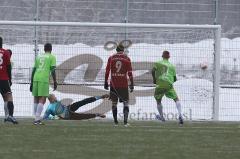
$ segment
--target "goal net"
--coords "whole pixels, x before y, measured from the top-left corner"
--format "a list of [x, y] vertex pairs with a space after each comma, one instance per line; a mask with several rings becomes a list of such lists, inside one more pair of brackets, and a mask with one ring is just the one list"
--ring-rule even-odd
[[[48, 42], [53, 44], [53, 53], [57, 59], [57, 80], [59, 84], [57, 91], [53, 91], [50, 87], [50, 93], [54, 93], [66, 105], [83, 99], [90, 96], [95, 96], [104, 94], [109, 92], [103, 89], [105, 69], [108, 57], [116, 52], [116, 44], [123, 43], [126, 48], [126, 52], [132, 61], [135, 89], [133, 93], [130, 93], [130, 111], [129, 118], [136, 120], [154, 120], [157, 113], [156, 102], [153, 96], [155, 87], [152, 82], [151, 71], [154, 62], [161, 60], [161, 55], [164, 50], [168, 50], [171, 56], [170, 60], [176, 67], [178, 81], [174, 83], [174, 87], [181, 101], [183, 114], [185, 120], [203, 120], [218, 119], [218, 112], [219, 58], [220, 44], [219, 46], [220, 34], [220, 27], [208, 25], [180, 25], [134, 24], [75, 23], [39, 22], [7, 22], [2, 21], [0, 24], [0, 34], [3, 38], [4, 48], [12, 50], [13, 54], [11, 60], [13, 64], [13, 82], [12, 89], [15, 106], [15, 116], [20, 116], [27, 117], [32, 116], [33, 97], [29, 91], [29, 85], [32, 69], [36, 55], [43, 53], [43, 45]], [[112, 118], [111, 107], [111, 102], [107, 100], [100, 100], [96, 102], [82, 107], [77, 112], [105, 113], [108, 118]], [[169, 120], [174, 120], [178, 117], [174, 101], [165, 97], [162, 100], [165, 118]], [[123, 117], [122, 112], [122, 104], [118, 104], [118, 108], [119, 118]], [[4, 116], [3, 107], [0, 110], [0, 116]], [[4, 106], [1, 99], [0, 105]]]

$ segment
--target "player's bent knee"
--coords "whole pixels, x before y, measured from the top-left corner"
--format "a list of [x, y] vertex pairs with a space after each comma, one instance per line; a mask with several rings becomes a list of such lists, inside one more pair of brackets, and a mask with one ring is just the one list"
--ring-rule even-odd
[[8, 92], [8, 94], [7, 92], [5, 96], [6, 98], [5, 97], [6, 101], [13, 101], [12, 92]]

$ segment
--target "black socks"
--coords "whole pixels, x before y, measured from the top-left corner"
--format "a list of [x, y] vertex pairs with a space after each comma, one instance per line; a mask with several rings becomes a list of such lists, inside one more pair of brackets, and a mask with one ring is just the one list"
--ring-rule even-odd
[[[129, 107], [128, 106], [124, 106], [123, 110], [124, 118], [124, 124], [127, 124], [128, 120], [129, 111]], [[112, 112], [114, 120], [115, 123], [118, 124], [117, 115], [117, 107], [116, 106], [112, 106]]]
[[116, 106], [112, 106], [112, 112], [115, 124], [116, 123], [117, 124], [118, 123], [117, 118], [117, 107]]
[[7, 104], [8, 109], [9, 113], [9, 116], [13, 116], [14, 106], [12, 101], [8, 101]]
[[128, 117], [129, 111], [129, 107], [128, 106], [124, 106], [123, 112], [124, 116], [124, 124], [127, 124]]

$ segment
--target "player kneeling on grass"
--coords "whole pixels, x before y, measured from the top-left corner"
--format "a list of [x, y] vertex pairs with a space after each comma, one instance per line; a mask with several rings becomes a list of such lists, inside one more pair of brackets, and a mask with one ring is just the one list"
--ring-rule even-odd
[[103, 114], [97, 113], [95, 114], [79, 113], [74, 112], [79, 109], [81, 107], [85, 105], [96, 101], [100, 99], [110, 98], [109, 97], [109, 95], [107, 94], [101, 96], [97, 96], [84, 99], [67, 106], [63, 105], [56, 97], [54, 94], [50, 94], [48, 98], [48, 99], [50, 103], [47, 108], [44, 115], [43, 119], [47, 120], [48, 119], [52, 119], [49, 117], [53, 116], [57, 116], [61, 119], [68, 120], [80, 120], [89, 119], [97, 117], [105, 118], [106, 116]]
[[152, 70], [153, 83], [156, 84], [156, 87], [154, 96], [157, 102], [157, 108], [160, 116], [157, 116], [158, 119], [162, 121], [165, 121], [163, 114], [163, 110], [161, 101], [163, 96], [166, 95], [166, 97], [173, 99], [175, 101], [179, 116], [179, 124], [183, 125], [183, 120], [181, 110], [181, 105], [179, 101], [179, 99], [174, 88], [173, 87], [173, 83], [176, 82], [176, 71], [174, 65], [169, 62], [170, 54], [168, 51], [164, 51], [162, 55], [162, 60], [155, 63]]

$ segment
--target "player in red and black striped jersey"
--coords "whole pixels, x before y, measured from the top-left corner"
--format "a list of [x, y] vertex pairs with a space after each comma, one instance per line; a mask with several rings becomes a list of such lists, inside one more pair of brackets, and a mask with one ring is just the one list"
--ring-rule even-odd
[[118, 45], [116, 49], [117, 53], [109, 57], [108, 62], [106, 67], [105, 80], [104, 88], [108, 91], [108, 81], [109, 75], [111, 72], [110, 89], [110, 98], [112, 101], [112, 110], [114, 121], [116, 125], [118, 124], [117, 115], [117, 106], [118, 100], [123, 103], [124, 107], [123, 111], [124, 117], [124, 125], [126, 126], [128, 125], [128, 121], [129, 108], [128, 103], [129, 99], [128, 84], [128, 80], [127, 75], [129, 78], [130, 82], [129, 89], [130, 87], [130, 92], [132, 92], [134, 88], [131, 61], [129, 57], [125, 54], [124, 53], [124, 46], [122, 45]]
[[0, 92], [3, 98], [5, 107], [5, 113], [8, 113], [8, 116], [4, 119], [5, 123], [7, 121], [14, 123], [12, 124], [16, 124], [18, 123], [14, 117], [13, 116], [14, 107], [13, 103], [13, 99], [10, 86], [12, 85], [11, 76], [11, 68], [10, 57], [10, 53], [6, 50], [2, 48], [3, 42], [2, 37], [0, 37]]

